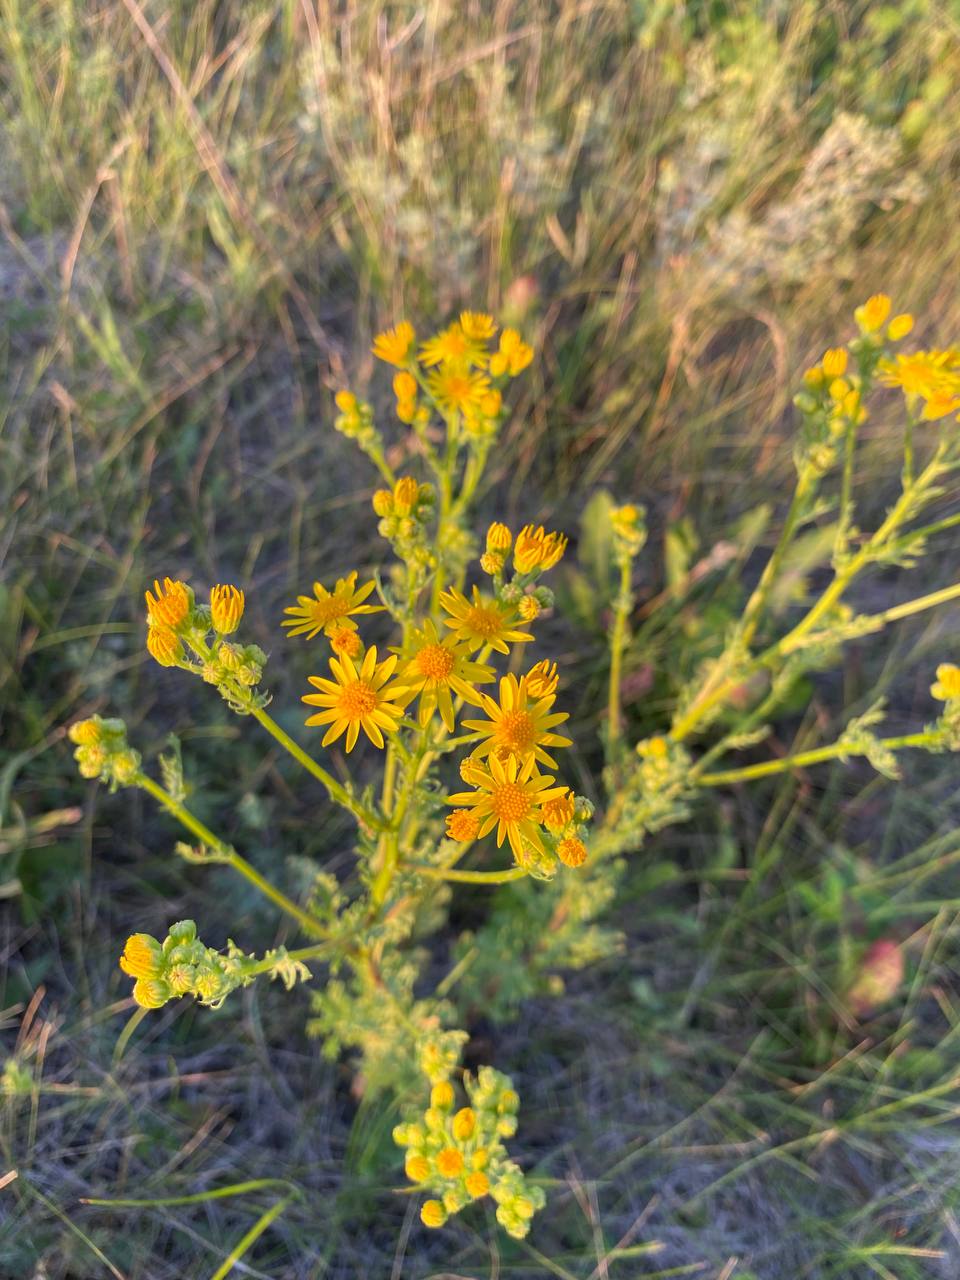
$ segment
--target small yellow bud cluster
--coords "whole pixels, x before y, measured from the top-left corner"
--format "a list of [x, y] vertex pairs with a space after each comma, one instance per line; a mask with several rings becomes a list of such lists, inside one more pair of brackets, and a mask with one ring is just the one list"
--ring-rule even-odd
[[447, 1078], [433, 1083], [428, 1107], [415, 1122], [399, 1124], [393, 1132], [395, 1142], [406, 1149], [405, 1170], [408, 1179], [435, 1193], [421, 1207], [421, 1221], [428, 1227], [437, 1228], [471, 1202], [490, 1194], [497, 1204], [497, 1219], [510, 1234], [520, 1239], [527, 1234], [531, 1218], [546, 1200], [542, 1188], [529, 1186], [518, 1166], [508, 1158], [502, 1141], [516, 1133], [519, 1100], [509, 1078], [488, 1067], [481, 1067], [476, 1081], [468, 1073], [463, 1081], [471, 1104], [455, 1111], [455, 1090]]
[[614, 552], [617, 563], [621, 564], [625, 561], [632, 561], [642, 549], [646, 541], [645, 507], [630, 503], [611, 509], [610, 519], [614, 540]]
[[480, 560], [480, 566], [483, 572], [493, 577], [498, 577], [502, 575], [513, 539], [511, 531], [504, 523], [495, 522], [489, 526], [486, 537], [485, 550]]
[[491, 376], [496, 377], [504, 376], [515, 377], [532, 363], [534, 351], [532, 347], [523, 341], [518, 331], [507, 327], [501, 334], [498, 351], [490, 356], [489, 369]]
[[580, 868], [588, 859], [587, 843], [588, 825], [595, 809], [587, 797], [575, 796], [569, 788], [561, 788], [559, 794], [553, 796], [542, 805], [540, 815], [544, 832], [541, 838], [542, 847], [536, 848], [525, 842], [517, 862], [536, 878], [552, 879], [557, 870], [556, 861], [573, 869]]
[[70, 739], [77, 746], [74, 754], [81, 776], [88, 779], [98, 778], [113, 788], [134, 784], [140, 770], [141, 756], [127, 744], [125, 722], [119, 719], [107, 719], [95, 716], [74, 723], [68, 731]]
[[360, 448], [369, 454], [376, 454], [382, 451], [383, 445], [382, 437], [374, 422], [372, 407], [369, 403], [360, 400], [350, 391], [342, 390], [335, 395], [335, 403], [340, 412], [334, 419], [334, 428], [347, 438], [356, 441]]
[[135, 979], [133, 998], [142, 1008], [153, 1009], [161, 1007], [171, 999], [192, 995], [202, 1004], [218, 1007], [231, 991], [252, 981], [254, 977], [249, 971], [256, 962], [254, 958], [245, 956], [231, 945], [225, 957], [197, 939], [196, 926], [192, 920], [185, 920], [172, 925], [162, 943], [148, 934], [138, 933], [128, 938], [119, 964], [124, 973]]
[[383, 489], [375, 491], [372, 501], [374, 511], [380, 517], [378, 532], [390, 541], [401, 559], [427, 566], [429, 558], [427, 536], [428, 528], [434, 517], [436, 498], [435, 488], [429, 483], [418, 483], [413, 476], [403, 476], [395, 484], [393, 490]]
[[406, 425], [423, 425], [423, 419], [429, 420], [429, 410], [425, 408], [418, 408], [417, 398], [418, 392], [418, 383], [412, 374], [404, 370], [395, 375], [392, 386], [397, 400], [396, 408], [397, 418]]

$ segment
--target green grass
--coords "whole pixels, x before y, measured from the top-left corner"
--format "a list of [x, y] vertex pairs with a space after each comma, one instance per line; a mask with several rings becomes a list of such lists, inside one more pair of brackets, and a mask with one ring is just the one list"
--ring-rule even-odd
[[[900, 787], [838, 765], [728, 793], [646, 847], [610, 917], [630, 938], [624, 959], [571, 977], [564, 1000], [529, 1002], [521, 1026], [476, 1022], [475, 1048], [520, 1079], [523, 1162], [553, 1186], [529, 1246], [506, 1242], [480, 1210], [427, 1237], [401, 1189], [387, 1114], [354, 1098], [347, 1066], [326, 1064], [302, 1032], [305, 1005], [269, 987], [215, 1012], [182, 1007], [142, 1022], [113, 1060], [129, 1011], [115, 959], [127, 931], [195, 914], [212, 937], [269, 946], [280, 938], [269, 915], [227, 873], [174, 862], [172, 827], [127, 796], [95, 795], [76, 778], [62, 726], [94, 710], [123, 714], [146, 751], [179, 732], [206, 815], [295, 891], [300, 872], [285, 853], [345, 866], [346, 834], [258, 736], [142, 657], [142, 588], [160, 573], [243, 580], [281, 718], [294, 726], [306, 659], [278, 638], [278, 610], [296, 588], [379, 556], [367, 512], [373, 482], [331, 427], [331, 389], [371, 386], [370, 334], [403, 314], [425, 327], [465, 305], [486, 306], [518, 322], [539, 350], [483, 505], [508, 521], [551, 516], [571, 529], [597, 486], [649, 503], [654, 531], [707, 555], [737, 517], [784, 494], [797, 372], [848, 326], [852, 305], [882, 287], [917, 315], [920, 346], [960, 335], [953, 206], [960, 77], [960, 13], [952, 3], [649, 6], [623, 3], [314, 7], [278, 0], [185, 4], [0, 0], [0, 555], [0, 862], [3, 1052], [11, 1061], [0, 1111], [0, 1151], [17, 1178], [1, 1190], [0, 1255], [12, 1274], [214, 1277], [238, 1247], [252, 1276], [632, 1276], [929, 1278], [957, 1271], [957, 839], [950, 759], [916, 762]], [[931, 666], [953, 653], [948, 622], [935, 620], [851, 652], [841, 679], [822, 681], [790, 727], [799, 750], [885, 690], [896, 730], [923, 721]], [[832, 1016], [864, 940], [877, 934], [903, 943], [908, 977], [898, 999], [860, 1026]], [[582, 689], [584, 729], [596, 724], [599, 644], [561, 617], [554, 627]], [[891, 424], [871, 420], [867, 493], [879, 509], [891, 482]], [[183, 1198], [263, 1179], [280, 1180], [228, 1198], [124, 1209], [85, 1200]], [[626, 664], [640, 689], [646, 662], [667, 661], [674, 629], [654, 630]], [[667, 570], [653, 549], [642, 560], [641, 603], [661, 592]], [[627, 707], [637, 734], [660, 724], [640, 694]], [[900, 590], [893, 575], [876, 587], [884, 604]]]

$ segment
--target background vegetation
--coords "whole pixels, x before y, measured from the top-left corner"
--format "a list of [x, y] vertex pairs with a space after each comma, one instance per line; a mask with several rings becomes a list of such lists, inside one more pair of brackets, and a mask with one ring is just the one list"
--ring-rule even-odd
[[[683, 633], [692, 651], [722, 619], [687, 593], [689, 569], [722, 561], [737, 521], [780, 499], [791, 468], [792, 396], [799, 372], [848, 326], [853, 305], [882, 288], [918, 317], [918, 346], [960, 336], [955, 203], [960, 143], [960, 10], [954, 2], [669, 4], [600, 0], [322, 4], [289, 0], [0, 0], [0, 716], [0, 915], [3, 1166], [19, 1175], [0, 1192], [0, 1270], [15, 1276], [219, 1276], [238, 1247], [248, 1276], [789, 1277], [953, 1277], [960, 1262], [960, 1142], [956, 1129], [958, 840], [951, 757], [919, 762], [901, 786], [841, 764], [730, 794], [640, 852], [611, 918], [629, 937], [620, 961], [570, 978], [563, 1001], [530, 1000], [519, 1025], [475, 1021], [476, 1053], [515, 1075], [524, 1102], [517, 1152], [552, 1191], [529, 1242], [508, 1244], [479, 1213], [427, 1238], [400, 1186], [387, 1111], [371, 1108], [302, 1033], [303, 1007], [273, 991], [247, 993], [216, 1013], [184, 1006], [156, 1015], [117, 1049], [130, 1004], [115, 961], [126, 932], [194, 914], [210, 940], [272, 946], [274, 922], [227, 874], [174, 861], [172, 828], [129, 795], [94, 794], [76, 778], [63, 726], [93, 711], [123, 715], [146, 750], [179, 733], [200, 795], [221, 828], [296, 891], [307, 858], [337, 870], [346, 844], [321, 796], [187, 682], [150, 664], [142, 650], [142, 588], [158, 574], [244, 584], [283, 723], [295, 729], [308, 657], [279, 637], [280, 609], [298, 588], [380, 557], [368, 508], [373, 482], [332, 427], [331, 388], [368, 386], [370, 334], [401, 316], [437, 324], [462, 306], [485, 307], [520, 325], [539, 352], [483, 505], [503, 520], [544, 519], [571, 532], [598, 486], [649, 505], [653, 539], [641, 562], [640, 600], [666, 603], [628, 655], [629, 711], [636, 736], [661, 726], [654, 677]], [[957, 657], [949, 617], [850, 650], [843, 675], [812, 688], [794, 723], [798, 744], [822, 740], [849, 709], [889, 695], [894, 728], [923, 722], [933, 662]], [[567, 654], [580, 740], [597, 740], [602, 627], [571, 581], [553, 628]], [[907, 972], [897, 998], [854, 1020], [840, 998], [869, 942], [899, 947]], [[881, 510], [892, 475], [891, 424], [876, 418], [863, 490]], [[122, 1195], [199, 1201], [126, 1210], [83, 1203]], [[243, 1235], [282, 1199], [285, 1211], [248, 1247]], [[212, 1201], [206, 1193], [256, 1179], [283, 1180]], [[931, 590], [953, 578], [949, 546]], [[898, 599], [894, 572], [876, 590]]]

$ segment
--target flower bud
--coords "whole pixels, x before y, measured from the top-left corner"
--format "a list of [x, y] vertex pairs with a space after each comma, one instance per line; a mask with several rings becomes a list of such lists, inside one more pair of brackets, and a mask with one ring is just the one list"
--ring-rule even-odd
[[217, 585], [212, 589], [210, 601], [210, 611], [213, 628], [222, 635], [231, 634], [237, 630], [244, 612], [245, 600], [244, 592], [233, 585]]
[[420, 1217], [424, 1225], [430, 1228], [438, 1228], [444, 1225], [448, 1215], [442, 1203], [435, 1199], [428, 1199], [421, 1208]]
[[476, 1114], [471, 1108], [467, 1107], [459, 1110], [453, 1118], [452, 1131], [455, 1138], [461, 1142], [468, 1140], [473, 1135], [476, 1125]]
[[382, 518], [392, 515], [393, 509], [393, 496], [390, 490], [383, 489], [375, 491], [372, 500], [373, 509], [376, 515]]

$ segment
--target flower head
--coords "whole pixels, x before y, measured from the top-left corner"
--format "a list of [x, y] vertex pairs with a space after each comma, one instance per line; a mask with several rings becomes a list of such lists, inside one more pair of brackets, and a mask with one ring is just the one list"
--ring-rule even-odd
[[461, 369], [471, 367], [485, 367], [488, 358], [485, 346], [485, 337], [463, 328], [462, 323], [454, 322], [449, 327], [423, 343], [421, 347], [420, 362], [427, 367], [442, 365]]
[[305, 634], [307, 639], [311, 639], [322, 630], [333, 629], [354, 629], [356, 624], [351, 621], [351, 615], [381, 611], [382, 606], [364, 603], [376, 587], [373, 579], [359, 588], [356, 586], [358, 574], [355, 570], [345, 578], [338, 580], [332, 593], [318, 582], [313, 585], [314, 597], [298, 596], [298, 604], [287, 608], [283, 611], [292, 616], [282, 622], [282, 626], [290, 628], [288, 634], [292, 636]]
[[174, 631], [167, 627], [150, 626], [147, 633], [146, 646], [149, 653], [161, 666], [174, 666], [183, 656], [183, 648], [179, 639]]
[[479, 341], [486, 341], [493, 337], [497, 328], [496, 322], [490, 314], [468, 311], [460, 312], [459, 322], [461, 330], [468, 339]]
[[488, 720], [463, 720], [463, 727], [474, 731], [483, 739], [473, 752], [474, 756], [481, 758], [492, 753], [500, 759], [515, 758], [520, 761], [532, 760], [556, 769], [558, 762], [544, 749], [571, 746], [572, 741], [553, 732], [554, 728], [568, 719], [568, 713], [551, 713], [556, 699], [553, 695], [531, 700], [526, 679], [509, 674], [499, 681], [499, 703], [487, 694], [480, 694], [480, 704]]
[[452, 733], [455, 723], [453, 699], [454, 694], [476, 705], [480, 705], [480, 695], [474, 686], [480, 683], [490, 683], [494, 678], [493, 668], [469, 659], [470, 648], [454, 636], [441, 638], [433, 621], [427, 620], [422, 629], [414, 632], [410, 643], [403, 654], [404, 664], [398, 672], [398, 681], [406, 687], [405, 705], [420, 695], [419, 722], [424, 728], [438, 709], [445, 726]]
[[401, 368], [410, 362], [415, 341], [415, 331], [409, 322], [403, 321], [393, 328], [377, 335], [371, 349], [373, 354], [382, 361]]
[[363, 653], [364, 645], [358, 631], [349, 626], [344, 626], [333, 631], [328, 635], [332, 651], [339, 656], [345, 655], [355, 660]]
[[571, 868], [576, 868], [584, 864], [588, 856], [586, 847], [580, 839], [574, 836], [569, 836], [559, 842], [556, 852], [560, 861]]
[[564, 793], [543, 805], [543, 812], [544, 824], [552, 831], [558, 832], [563, 830], [573, 822], [575, 815], [575, 804], [573, 794], [568, 788]]
[[526, 525], [518, 534], [513, 552], [514, 564], [518, 572], [524, 574], [529, 573], [538, 568], [545, 570], [552, 568], [563, 556], [567, 543], [566, 536], [556, 532], [546, 533], [543, 526]]
[[129, 936], [119, 963], [120, 967], [125, 974], [136, 979], [155, 978], [162, 972], [162, 953], [160, 943], [149, 934], [140, 933]]
[[402, 716], [402, 706], [398, 704], [405, 691], [398, 682], [388, 683], [398, 662], [395, 654], [378, 664], [376, 646], [371, 646], [366, 652], [359, 669], [346, 654], [339, 659], [329, 659], [334, 681], [311, 675], [309, 682], [321, 692], [302, 696], [302, 701], [324, 709], [306, 719], [306, 726], [329, 725], [321, 743], [325, 747], [346, 733], [346, 751], [351, 751], [356, 744], [361, 727], [374, 746], [384, 748], [383, 732], [394, 733]]
[[486, 551], [491, 552], [498, 552], [503, 553], [508, 552], [512, 544], [512, 534], [508, 526], [500, 522], [494, 522], [489, 526], [486, 536]]
[[472, 808], [479, 819], [478, 838], [482, 838], [496, 828], [498, 848], [507, 839], [517, 860], [523, 859], [524, 843], [543, 853], [542, 822], [542, 805], [564, 791], [563, 787], [552, 787], [554, 777], [534, 773], [536, 763], [532, 754], [521, 766], [512, 755], [505, 763], [491, 755], [488, 760], [488, 768], [475, 770], [470, 777], [477, 790], [450, 795], [446, 803]]
[[903, 313], [894, 317], [888, 326], [887, 335], [891, 341], [899, 341], [910, 333], [914, 326], [914, 317], [909, 313]]
[[457, 809], [446, 817], [446, 832], [448, 837], [456, 842], [469, 843], [476, 839], [479, 828], [479, 819], [474, 811], [469, 809]]
[[157, 579], [154, 585], [155, 596], [148, 589], [145, 593], [149, 625], [176, 628], [182, 624], [188, 616], [191, 606], [191, 593], [184, 582], [166, 577], [162, 587]]
[[855, 310], [855, 319], [865, 333], [876, 333], [883, 327], [890, 313], [892, 305], [890, 297], [884, 294], [877, 294], [872, 296], [860, 307]]
[[559, 683], [559, 676], [556, 662], [543, 659], [532, 667], [526, 676], [527, 691], [530, 696], [536, 699], [550, 696], [555, 693]]
[[508, 644], [532, 641], [533, 635], [516, 629], [518, 618], [515, 609], [493, 598], [482, 596], [475, 585], [470, 600], [454, 587], [440, 595], [440, 604], [450, 616], [443, 623], [454, 630], [454, 634], [465, 642], [471, 652], [488, 646], [500, 653], [508, 654]]
[[833, 348], [826, 351], [822, 359], [821, 366], [825, 376], [829, 379], [839, 378], [846, 372], [848, 360], [848, 354], [845, 348]]
[[490, 359], [489, 368], [492, 376], [500, 376], [506, 374], [511, 377], [516, 376], [532, 362], [534, 349], [523, 341], [518, 331], [509, 327], [502, 331], [498, 350]]
[[884, 386], [899, 387], [906, 396], [915, 395], [925, 399], [945, 394], [957, 394], [960, 389], [960, 352], [955, 349], [935, 350], [919, 351], [907, 354], [898, 354], [893, 360], [885, 359], [879, 362], [880, 381]]
[[243, 591], [232, 585], [215, 585], [211, 592], [210, 604], [212, 625], [216, 631], [223, 635], [231, 634], [237, 630], [244, 611], [245, 599]]
[[427, 389], [441, 412], [451, 414], [459, 412], [470, 413], [477, 411], [489, 389], [489, 381], [486, 375], [470, 370], [466, 365], [443, 366], [427, 375]]
[[948, 701], [960, 698], [960, 667], [950, 663], [937, 665], [936, 672], [937, 681], [931, 686], [930, 691], [933, 697], [941, 701]]

